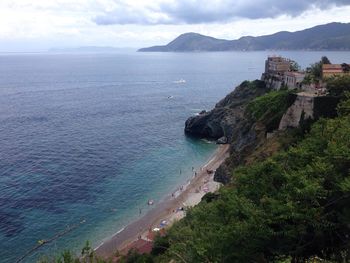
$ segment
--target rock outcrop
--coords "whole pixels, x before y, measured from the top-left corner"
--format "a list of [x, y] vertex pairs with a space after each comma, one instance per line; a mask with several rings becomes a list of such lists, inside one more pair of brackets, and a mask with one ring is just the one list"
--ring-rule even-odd
[[257, 80], [253, 82], [245, 81], [218, 103], [213, 110], [201, 114], [197, 116], [190, 117], [186, 122], [185, 127], [185, 134], [201, 138], [207, 138], [217, 140], [222, 143], [230, 143], [230, 158], [217, 169], [214, 179], [224, 184], [228, 183], [231, 179], [231, 173], [232, 165], [239, 165], [245, 157], [245, 153], [253, 149], [260, 138], [265, 138], [265, 131], [263, 127], [246, 116], [245, 110], [248, 103], [255, 98], [264, 94], [269, 91], [262, 81]]
[[262, 81], [255, 80], [257, 81], [251, 82], [245, 81], [216, 105], [214, 109], [208, 112], [205, 112], [196, 116], [191, 117], [186, 121], [185, 128], [185, 133], [196, 137], [213, 139], [216, 140], [222, 137], [227, 137], [227, 142], [231, 143], [239, 134], [242, 129], [246, 129], [246, 118], [244, 115], [246, 104], [254, 98], [267, 92], [265, 85]]

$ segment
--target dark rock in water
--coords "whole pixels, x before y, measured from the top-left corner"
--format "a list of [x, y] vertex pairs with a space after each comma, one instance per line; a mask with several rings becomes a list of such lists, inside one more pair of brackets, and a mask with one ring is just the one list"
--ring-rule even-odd
[[215, 142], [218, 144], [227, 144], [228, 142], [228, 140], [226, 136], [224, 136], [220, 138]]
[[194, 136], [203, 138], [216, 139], [222, 137], [224, 134], [221, 125], [221, 119], [224, 112], [222, 111], [217, 111], [215, 112], [210, 112], [202, 114], [197, 116], [191, 117], [186, 121], [185, 126], [185, 133], [189, 135], [193, 135]]
[[202, 110], [199, 114], [200, 115], [207, 113], [206, 112], [206, 110]]

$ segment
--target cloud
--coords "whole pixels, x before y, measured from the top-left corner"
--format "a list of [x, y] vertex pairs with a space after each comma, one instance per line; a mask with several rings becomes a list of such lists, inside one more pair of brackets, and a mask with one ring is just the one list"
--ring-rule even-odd
[[163, 13], [157, 11], [152, 8], [127, 4], [128, 3], [119, 3], [117, 7], [112, 11], [107, 12], [94, 18], [93, 20], [96, 24], [101, 25], [108, 25], [117, 24], [121, 25], [130, 24], [142, 24], [140, 25], [149, 24], [168, 24], [170, 21], [167, 15]]
[[319, 9], [324, 10], [332, 7], [350, 5], [349, 0], [297, 0], [293, 1], [271, 0], [193, 0], [159, 0], [155, 5], [149, 6], [139, 3], [136, 5], [131, 5], [119, 1], [116, 8], [93, 18], [93, 20], [97, 25], [128, 24], [153, 25], [160, 24], [187, 24], [218, 23], [227, 22], [244, 18], [250, 19], [273, 18], [285, 15], [294, 17], [300, 15], [306, 11], [313, 9]]
[[291, 31], [301, 30], [317, 25], [336, 21], [346, 23], [350, 23], [350, 0], [336, 1], [295, 0], [288, 4], [286, 0], [244, 0], [146, 0], [20, 0], [0, 0], [0, 51], [39, 51], [55, 47], [95, 46], [139, 47], [163, 44], [168, 42], [184, 32], [196, 32], [218, 38], [235, 39], [245, 35], [259, 36], [269, 34], [284, 30]]

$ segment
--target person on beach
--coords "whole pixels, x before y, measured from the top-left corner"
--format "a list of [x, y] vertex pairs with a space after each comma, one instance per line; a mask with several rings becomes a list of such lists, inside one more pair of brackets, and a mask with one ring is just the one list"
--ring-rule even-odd
[[143, 214], [142, 213], [142, 209], [140, 207], [139, 209], [139, 215]]

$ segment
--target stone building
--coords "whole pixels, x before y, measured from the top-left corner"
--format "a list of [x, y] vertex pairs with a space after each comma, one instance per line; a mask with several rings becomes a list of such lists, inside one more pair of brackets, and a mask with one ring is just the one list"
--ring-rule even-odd
[[267, 60], [265, 62], [265, 74], [274, 75], [283, 75], [285, 72], [290, 71], [291, 65], [291, 61], [288, 59], [278, 56], [269, 56]]
[[288, 88], [289, 89], [301, 88], [302, 86], [302, 81], [303, 81], [305, 77], [305, 73], [301, 72], [296, 72], [288, 71], [284, 73], [284, 83]]

